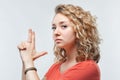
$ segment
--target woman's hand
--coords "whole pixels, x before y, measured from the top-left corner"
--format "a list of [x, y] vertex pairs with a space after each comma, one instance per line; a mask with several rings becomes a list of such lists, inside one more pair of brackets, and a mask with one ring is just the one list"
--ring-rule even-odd
[[32, 29], [29, 29], [28, 36], [28, 40], [24, 42], [22, 42], [22, 43], [18, 45], [18, 49], [19, 49], [22, 61], [25, 62], [32, 61], [46, 54], [48, 52], [42, 51], [44, 52], [36, 52], [35, 45], [35, 32], [32, 31]]

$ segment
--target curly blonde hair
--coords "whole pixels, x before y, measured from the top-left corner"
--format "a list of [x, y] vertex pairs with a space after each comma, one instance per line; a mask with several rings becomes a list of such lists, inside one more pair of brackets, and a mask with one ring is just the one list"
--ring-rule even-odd
[[[55, 14], [60, 13], [64, 15], [69, 18], [72, 23], [76, 38], [77, 49], [78, 57], [77, 55], [76, 60], [77, 62], [81, 61], [90, 60], [94, 60], [97, 64], [100, 58], [100, 53], [99, 48], [100, 40], [98, 32], [96, 26], [96, 19], [91, 15], [89, 11], [87, 11], [83, 10], [80, 6], [75, 6], [71, 4], [62, 4], [58, 5], [55, 9]], [[66, 56], [65, 52], [66, 53], [64, 49], [60, 48], [58, 48], [55, 44], [54, 46], [54, 53], [55, 55], [57, 60], [59, 61], [63, 61], [63, 62], [65, 61], [67, 56]]]

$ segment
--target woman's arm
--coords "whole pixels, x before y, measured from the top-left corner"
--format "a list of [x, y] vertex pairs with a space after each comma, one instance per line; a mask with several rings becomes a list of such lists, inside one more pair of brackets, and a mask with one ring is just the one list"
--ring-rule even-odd
[[33, 59], [28, 60], [30, 61], [24, 62], [24, 68], [23, 75], [24, 73], [23, 77], [25, 75], [26, 80], [40, 80], [40, 79], [37, 73], [37, 69], [35, 68], [34, 63], [32, 60]]
[[23, 64], [22, 75], [22, 80], [40, 80], [40, 78], [39, 78], [36, 70], [34, 66], [34, 60], [46, 54], [48, 52], [39, 52], [41, 53], [36, 52], [35, 45], [35, 32], [34, 32], [30, 29], [29, 31], [28, 40], [24, 42], [22, 42], [22, 43], [18, 45], [18, 48], [20, 52], [21, 59]]
[[24, 75], [25, 69], [23, 64], [22, 69], [22, 80], [26, 80], [25, 73]]

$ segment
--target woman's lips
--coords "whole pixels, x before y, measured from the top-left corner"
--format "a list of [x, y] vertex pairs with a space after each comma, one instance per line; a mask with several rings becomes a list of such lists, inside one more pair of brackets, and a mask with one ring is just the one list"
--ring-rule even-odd
[[55, 39], [55, 43], [56, 42], [58, 43], [62, 41], [62, 39]]

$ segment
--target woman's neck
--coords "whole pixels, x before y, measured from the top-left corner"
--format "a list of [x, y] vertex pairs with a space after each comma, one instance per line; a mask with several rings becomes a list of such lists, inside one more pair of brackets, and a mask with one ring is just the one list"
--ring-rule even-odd
[[78, 55], [77, 52], [77, 47], [76, 46], [72, 46], [70, 47], [69, 47], [65, 49], [67, 57], [66, 63], [67, 62], [77, 61], [76, 60], [76, 56]]

